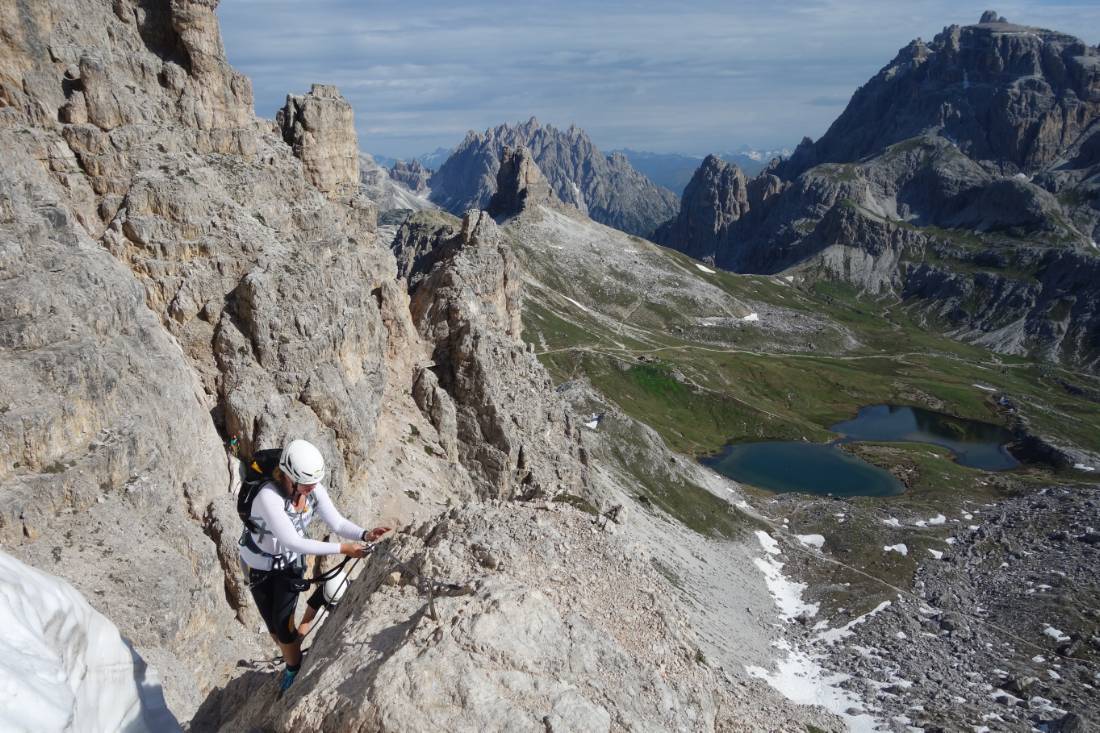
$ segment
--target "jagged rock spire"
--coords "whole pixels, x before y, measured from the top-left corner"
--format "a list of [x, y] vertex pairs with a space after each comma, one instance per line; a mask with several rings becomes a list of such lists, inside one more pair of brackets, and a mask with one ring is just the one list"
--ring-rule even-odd
[[556, 205], [557, 200], [549, 184], [543, 176], [526, 146], [515, 148], [505, 146], [497, 178], [497, 191], [489, 202], [488, 212], [495, 217], [505, 217], [517, 215], [532, 205], [543, 204]]

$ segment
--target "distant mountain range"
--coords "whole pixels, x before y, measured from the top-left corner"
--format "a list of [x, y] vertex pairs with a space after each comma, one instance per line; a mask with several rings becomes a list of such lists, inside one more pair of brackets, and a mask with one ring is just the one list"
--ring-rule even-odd
[[395, 158], [378, 154], [374, 154], [371, 156], [377, 164], [386, 168], [392, 168], [396, 163], [401, 162], [409, 163], [416, 162], [420, 163], [423, 167], [433, 171], [437, 170], [443, 164], [454, 150], [450, 148], [438, 147], [433, 151], [409, 158]]
[[679, 201], [674, 193], [658, 186], [632, 166], [626, 156], [620, 153], [606, 155], [599, 150], [584, 131], [574, 126], [561, 130], [550, 125], [543, 125], [533, 117], [526, 122], [513, 125], [503, 124], [482, 133], [470, 132], [454, 152], [430, 178], [431, 200], [451, 213], [461, 213], [472, 208], [485, 209], [496, 190], [501, 156], [505, 147], [529, 149], [535, 162], [559, 199], [601, 223], [636, 235], [649, 237], [660, 223], [675, 215]]
[[[631, 165], [655, 183], [680, 195], [703, 160], [703, 156], [695, 156], [678, 153], [656, 153], [623, 148], [612, 152], [622, 153], [630, 161]], [[792, 153], [789, 149], [759, 151], [747, 147], [743, 147], [734, 152], [723, 152], [714, 154], [719, 158], [736, 165], [749, 176], [759, 173], [773, 158], [786, 158]]]

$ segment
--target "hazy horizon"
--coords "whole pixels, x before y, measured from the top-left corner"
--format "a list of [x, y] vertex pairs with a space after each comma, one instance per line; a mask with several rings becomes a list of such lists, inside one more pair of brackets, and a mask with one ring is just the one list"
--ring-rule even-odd
[[[288, 93], [304, 94], [312, 83], [335, 83], [354, 108], [361, 150], [403, 159], [458, 144], [467, 132], [535, 117], [560, 129], [575, 124], [586, 130], [599, 148], [696, 155], [737, 150], [741, 145], [763, 150], [793, 147], [803, 136], [819, 137], [843, 109], [851, 95], [916, 36], [929, 40], [946, 25], [975, 23], [988, 4], [928, 0], [899, 5], [857, 0], [799, 0], [771, 6], [710, 0], [673, 6], [648, 0], [618, 0], [593, 7], [570, 0], [548, 4], [470, 3], [461, 7], [432, 0], [412, 8], [350, 0], [321, 0], [308, 4], [280, 0], [223, 0], [218, 9], [228, 60], [253, 79], [257, 115], [272, 119]], [[1073, 33], [1100, 28], [1100, 3], [1067, 0], [994, 4], [993, 8], [1013, 22]]]

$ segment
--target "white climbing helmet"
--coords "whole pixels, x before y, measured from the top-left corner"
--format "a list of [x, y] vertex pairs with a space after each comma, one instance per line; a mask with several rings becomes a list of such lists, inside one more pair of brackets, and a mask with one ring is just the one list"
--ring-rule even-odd
[[279, 467], [295, 484], [309, 485], [318, 483], [324, 479], [325, 473], [325, 468], [323, 456], [315, 446], [307, 441], [298, 439], [291, 442], [284, 448], [280, 457]]

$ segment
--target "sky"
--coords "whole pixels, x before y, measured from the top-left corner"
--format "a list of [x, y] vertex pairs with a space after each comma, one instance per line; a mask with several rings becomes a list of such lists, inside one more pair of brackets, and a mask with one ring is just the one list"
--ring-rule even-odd
[[[257, 115], [272, 119], [288, 93], [304, 94], [312, 83], [336, 84], [354, 107], [361, 150], [393, 157], [407, 157], [458, 144], [467, 132], [531, 117], [562, 128], [577, 123], [605, 151], [619, 148], [700, 155], [747, 146], [766, 150], [794, 146], [803, 136], [820, 137], [853, 93], [915, 36], [929, 40], [946, 25], [975, 23], [989, 4], [957, 0], [756, 0], [612, 0], [474, 1], [459, 3], [436, 0], [222, 0], [218, 10], [228, 60], [253, 80]], [[1031, 0], [991, 5], [1010, 21], [1079, 34], [1091, 45], [1100, 42], [1100, 3], [1095, 0]]]

